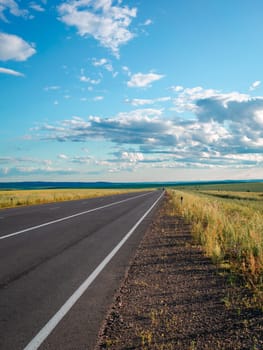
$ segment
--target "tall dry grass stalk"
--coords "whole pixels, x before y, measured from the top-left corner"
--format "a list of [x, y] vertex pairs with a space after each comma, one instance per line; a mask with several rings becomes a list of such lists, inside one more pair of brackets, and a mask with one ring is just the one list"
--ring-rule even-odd
[[[243, 276], [246, 282], [252, 286], [260, 289], [263, 284], [263, 210], [256, 210], [250, 201], [239, 203], [229, 199], [222, 200], [194, 193], [181, 192], [170, 190], [172, 207], [192, 225], [193, 236], [196, 242], [204, 247], [206, 254], [212, 258], [214, 262], [223, 264], [229, 266], [231, 270]], [[180, 201], [183, 196], [183, 202]]]

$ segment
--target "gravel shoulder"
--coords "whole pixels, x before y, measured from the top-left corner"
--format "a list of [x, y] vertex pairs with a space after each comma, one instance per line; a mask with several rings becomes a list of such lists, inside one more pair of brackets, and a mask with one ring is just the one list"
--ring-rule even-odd
[[[200, 247], [193, 244], [189, 225], [185, 223], [181, 217], [167, 215], [167, 197], [162, 207], [144, 237], [131, 264], [120, 289], [117, 293], [115, 299], [101, 330], [96, 349], [130, 350], [135, 349], [164, 350], [175, 349], [186, 350], [203, 349], [212, 350], [241, 349], [258, 350], [263, 348], [263, 312], [253, 308], [250, 303], [241, 306], [233, 302], [237, 289], [229, 285], [224, 274], [220, 274], [217, 268], [203, 253]], [[237, 291], [242, 294], [241, 290]]]

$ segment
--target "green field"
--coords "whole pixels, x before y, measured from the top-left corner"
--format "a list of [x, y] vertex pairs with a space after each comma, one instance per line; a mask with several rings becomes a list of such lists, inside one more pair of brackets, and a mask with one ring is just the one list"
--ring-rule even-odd
[[201, 184], [177, 186], [178, 191], [180, 189], [187, 190], [204, 191], [208, 190], [215, 191], [221, 192], [219, 191], [244, 192], [263, 192], [263, 182], [241, 182], [237, 183], [233, 183], [211, 184]]

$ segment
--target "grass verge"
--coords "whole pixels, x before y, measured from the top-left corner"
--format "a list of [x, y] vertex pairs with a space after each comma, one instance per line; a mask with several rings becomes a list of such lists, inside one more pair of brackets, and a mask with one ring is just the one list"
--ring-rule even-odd
[[253, 301], [262, 308], [263, 294], [263, 197], [258, 194], [253, 195], [249, 192], [246, 197], [244, 193], [236, 194], [234, 196], [229, 193], [218, 194], [213, 192], [205, 193], [178, 191], [170, 190], [172, 208], [191, 224], [193, 236], [196, 243], [201, 244], [204, 248], [206, 254], [218, 265], [229, 271], [232, 277], [232, 281], [236, 281], [241, 282], [253, 292]]
[[[204, 256], [202, 246], [194, 244], [191, 232], [192, 225], [186, 223], [174, 206], [173, 198], [166, 195], [162, 207], [145, 234], [134, 258], [131, 263], [121, 287], [117, 293], [115, 299], [101, 330], [96, 349], [122, 350], [127, 349], [156, 350], [226, 350], [263, 349], [262, 329], [263, 313], [249, 304], [241, 308], [232, 302], [232, 296], [238, 290], [227, 282], [226, 275], [218, 274], [219, 269], [212, 262], [210, 258]], [[243, 298], [246, 297], [247, 289], [243, 288]]]

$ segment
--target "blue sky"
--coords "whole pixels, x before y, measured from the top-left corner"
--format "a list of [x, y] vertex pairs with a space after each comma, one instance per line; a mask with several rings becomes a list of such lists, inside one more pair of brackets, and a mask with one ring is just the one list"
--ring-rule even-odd
[[0, 181], [52, 180], [60, 181], [164, 181], [238, 179], [263, 179], [263, 50], [263, 0], [165, 0], [159, 1], [129, 0], [38, 0], [32, 1], [0, 0], [0, 111], [1, 119], [0, 140]]

